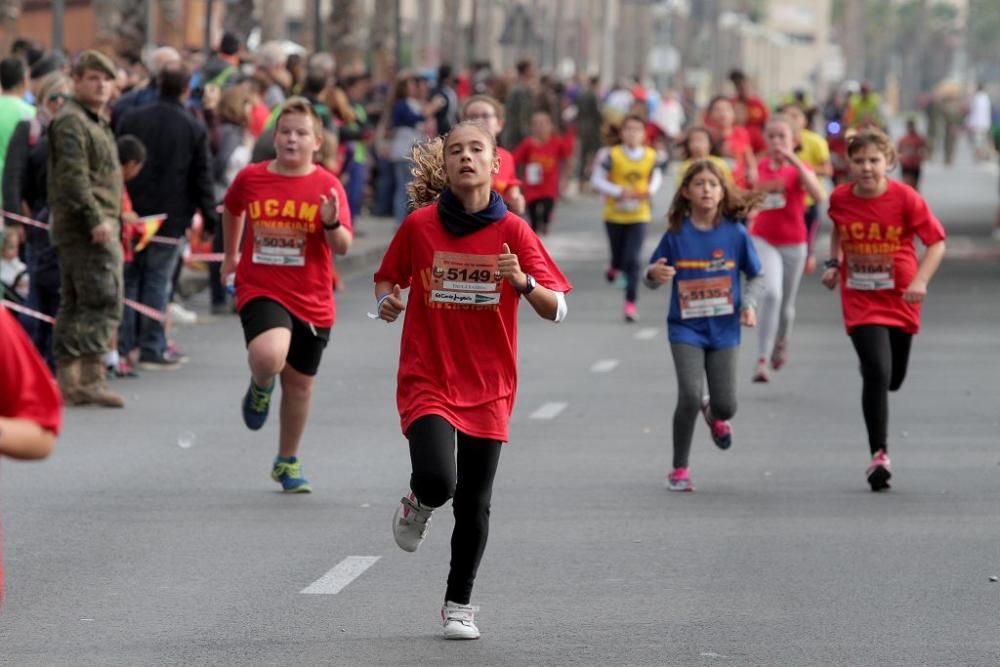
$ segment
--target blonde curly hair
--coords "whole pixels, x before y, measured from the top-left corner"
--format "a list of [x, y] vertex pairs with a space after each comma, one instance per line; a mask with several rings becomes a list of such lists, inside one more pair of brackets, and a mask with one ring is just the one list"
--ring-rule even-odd
[[453, 127], [449, 133], [424, 143], [413, 145], [411, 157], [413, 165], [410, 171], [414, 178], [407, 186], [411, 209], [417, 209], [435, 202], [440, 195], [449, 185], [445, 164], [445, 150], [448, 139], [458, 129], [469, 127], [475, 128], [488, 138], [493, 154], [494, 163], [497, 159], [495, 137], [479, 123], [468, 121], [462, 121]]

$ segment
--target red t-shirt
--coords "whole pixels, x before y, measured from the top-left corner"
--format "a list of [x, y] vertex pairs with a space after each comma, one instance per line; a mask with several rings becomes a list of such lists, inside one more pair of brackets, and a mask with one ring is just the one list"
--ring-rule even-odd
[[[752, 152], [752, 142], [748, 132], [744, 127], [735, 126], [730, 129], [729, 134], [720, 137], [721, 156], [726, 159], [731, 169], [735, 184], [742, 188], [747, 188], [746, 171], [747, 167], [746, 160], [746, 154], [748, 150]], [[713, 132], [718, 138], [722, 132], [716, 128]]]
[[897, 144], [899, 163], [903, 168], [912, 169], [919, 169], [923, 161], [923, 151], [926, 145], [925, 139], [919, 134], [906, 134], [899, 139]]
[[[0, 416], [7, 418], [19, 418], [31, 420], [43, 428], [56, 434], [60, 432], [62, 416], [62, 399], [54, 378], [20, 324], [5, 307], [0, 306]], [[2, 563], [0, 559], [0, 602], [2, 602], [4, 577]]]
[[839, 232], [843, 258], [840, 271], [842, 301], [845, 324], [848, 334], [857, 326], [867, 324], [899, 327], [914, 335], [919, 329], [921, 304], [905, 302], [902, 297], [903, 290], [911, 283], [918, 269], [918, 263], [914, 242], [915, 235], [926, 245], [944, 241], [946, 235], [943, 227], [917, 192], [905, 184], [889, 179], [887, 192], [875, 198], [861, 198], [854, 194], [850, 182], [836, 187], [830, 199], [829, 215]]
[[806, 191], [802, 185], [799, 171], [794, 166], [784, 163], [775, 168], [770, 159], [764, 158], [758, 164], [758, 180], [757, 189], [766, 193], [762, 208], [753, 219], [750, 229], [752, 235], [759, 237], [775, 246], [797, 245], [807, 242], [807, 231], [804, 220], [804, 203]]
[[279, 175], [268, 170], [269, 161], [249, 165], [239, 172], [226, 194], [224, 202], [228, 212], [238, 216], [246, 212], [245, 230], [235, 282], [238, 310], [254, 298], [265, 297], [279, 302], [299, 319], [319, 327], [332, 327], [335, 319], [331, 249], [327, 243], [320, 218], [321, 195], [329, 196], [331, 187], [336, 191], [340, 202], [339, 220], [350, 232], [352, 228], [346, 193], [340, 181], [328, 171], [318, 167], [308, 175], [295, 177]]
[[493, 189], [504, 198], [506, 198], [508, 190], [513, 187], [521, 185], [521, 181], [517, 178], [516, 171], [516, 163], [512, 154], [503, 147], [497, 146], [496, 150], [499, 161], [499, 172], [493, 176]]
[[[528, 224], [514, 213], [462, 238], [449, 234], [443, 227], [434, 204], [415, 211], [406, 218], [395, 235], [374, 278], [376, 282], [388, 281], [410, 289], [402, 332], [397, 391], [397, 403], [404, 435], [417, 418], [433, 414], [443, 416], [459, 431], [477, 437], [508, 441], [508, 422], [513, 409], [517, 380], [517, 315], [521, 295], [504, 279], [496, 290], [493, 273], [504, 242], [518, 257], [521, 269], [534, 277], [539, 285], [564, 293], [572, 288]], [[456, 294], [473, 302], [468, 305], [455, 304]], [[476, 281], [468, 283], [448, 282], [452, 272], [458, 279]], [[487, 277], [466, 277], [470, 271]]]
[[532, 137], [525, 138], [513, 151], [514, 161], [523, 168], [522, 190], [526, 203], [545, 198], [557, 199], [559, 195], [560, 173], [560, 163], [569, 157], [565, 140], [557, 135], [552, 135], [546, 142], [540, 143]]
[[742, 102], [745, 106], [747, 110], [747, 128], [754, 128], [761, 133], [766, 125], [769, 114], [768, 107], [759, 97], [754, 96], [750, 96], [742, 100], [735, 98], [734, 102]]

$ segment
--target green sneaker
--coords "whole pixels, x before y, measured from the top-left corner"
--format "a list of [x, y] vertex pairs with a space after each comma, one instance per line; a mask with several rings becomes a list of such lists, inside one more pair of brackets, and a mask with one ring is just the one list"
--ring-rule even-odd
[[271, 474], [272, 480], [281, 483], [284, 492], [291, 493], [310, 493], [312, 490], [310, 485], [306, 479], [302, 476], [301, 463], [298, 458], [294, 457], [277, 457], [274, 462]]

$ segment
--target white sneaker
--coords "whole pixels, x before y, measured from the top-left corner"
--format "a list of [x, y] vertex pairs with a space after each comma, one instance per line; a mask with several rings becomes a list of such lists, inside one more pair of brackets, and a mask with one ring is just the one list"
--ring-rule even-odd
[[408, 552], [415, 552], [427, 534], [433, 509], [422, 506], [411, 491], [408, 495], [403, 497], [396, 509], [393, 518], [393, 534], [396, 542], [401, 549]]
[[480, 638], [480, 632], [474, 622], [474, 615], [479, 610], [479, 606], [463, 605], [446, 600], [441, 612], [444, 630], [443, 634], [445, 639], [454, 640], [474, 640]]
[[172, 301], [168, 306], [168, 312], [171, 319], [174, 323], [188, 325], [197, 323], [197, 313], [186, 308], [182, 305]]

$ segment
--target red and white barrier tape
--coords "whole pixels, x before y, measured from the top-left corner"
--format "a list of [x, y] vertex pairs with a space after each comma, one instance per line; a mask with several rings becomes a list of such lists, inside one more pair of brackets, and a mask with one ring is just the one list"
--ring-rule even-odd
[[26, 307], [3, 298], [2, 304], [9, 309], [33, 318], [52, 324], [56, 322], [55, 318], [35, 310]]
[[184, 258], [189, 261], [212, 262], [223, 262], [225, 257], [224, 253], [191, 253]]
[[[46, 230], [50, 228], [50, 224], [7, 211], [2, 211], [3, 218], [4, 217], [20, 223]], [[150, 240], [157, 243], [172, 245], [178, 245], [183, 241], [179, 238], [175, 238], [160, 236], [153, 236]], [[140, 222], [157, 221], [166, 220], [166, 214], [157, 214], [138, 218]]]
[[129, 299], [124, 299], [124, 304], [139, 313], [159, 322], [165, 322], [167, 318], [167, 314], [145, 305]]
[[49, 229], [49, 224], [10, 212], [6, 211], [2, 211], [3, 216], [17, 222], [42, 229]]
[[[55, 318], [40, 312], [5, 299], [2, 301], [3, 305], [14, 311], [39, 320], [52, 324], [56, 323]], [[167, 318], [167, 314], [142, 304], [129, 299], [124, 299], [125, 305], [143, 315], [160, 322], [165, 322]]]

